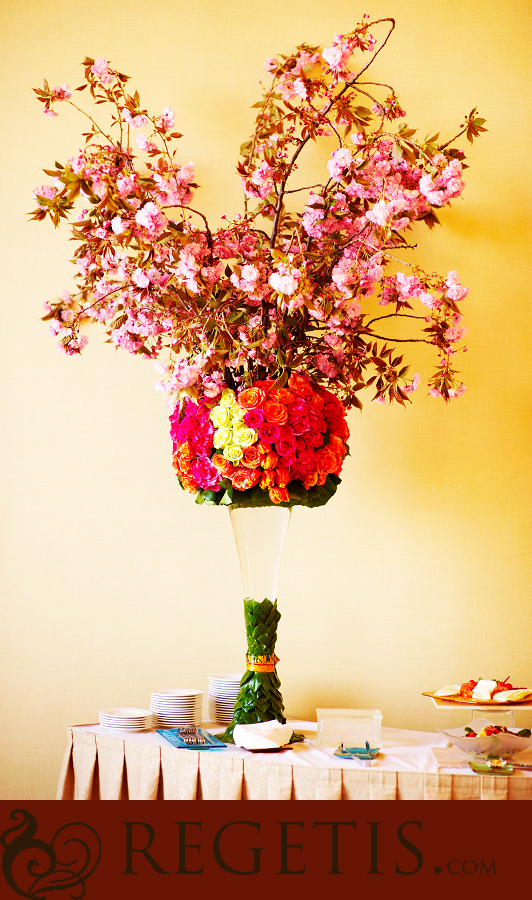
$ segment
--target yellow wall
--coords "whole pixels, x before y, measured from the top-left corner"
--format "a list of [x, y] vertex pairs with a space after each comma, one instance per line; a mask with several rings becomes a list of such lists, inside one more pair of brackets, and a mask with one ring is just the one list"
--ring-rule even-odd
[[[111, 349], [94, 330], [82, 358], [61, 357], [40, 318], [43, 302], [70, 286], [72, 247], [65, 232], [25, 220], [33, 188], [43, 182], [41, 168], [66, 159], [79, 147], [80, 120], [66, 107], [55, 121], [45, 118], [30, 89], [42, 83], [78, 85], [84, 55], [105, 56], [131, 76], [150, 110], [173, 105], [181, 141], [181, 162], [195, 161], [201, 186], [195, 201], [215, 222], [242, 209], [239, 183], [234, 171], [239, 144], [250, 134], [265, 58], [305, 42], [327, 45], [335, 32], [348, 31], [363, 14], [397, 17], [397, 30], [373, 69], [374, 78], [394, 85], [414, 127], [450, 136], [475, 104], [491, 130], [470, 152], [465, 197], [442, 212], [444, 227], [431, 234], [420, 225], [417, 258], [431, 272], [456, 268], [471, 292], [464, 304], [470, 349], [460, 362], [468, 393], [447, 407], [418, 390], [410, 409], [386, 408], [367, 402], [362, 414], [350, 413], [351, 454], [337, 498], [321, 510], [294, 509], [280, 580], [279, 668], [288, 715], [313, 718], [317, 706], [381, 707], [385, 725], [433, 730], [444, 723], [420, 692], [474, 677], [511, 677], [515, 684], [532, 684], [530, 577], [530, 279], [529, 262], [530, 8], [526, 0], [369, 0], [358, 8], [346, 0], [208, 0], [192, 3], [181, 0], [54, 0], [3, 0], [2, 145], [2, 427], [3, 680], [2, 795], [5, 799], [47, 799], [54, 795], [68, 725], [96, 721], [100, 707], [148, 704], [151, 689], [180, 685], [207, 688], [209, 674], [242, 669], [244, 646], [240, 576], [227, 511], [196, 506], [180, 489], [172, 470], [166, 404], [152, 386], [156, 376], [150, 364]], [[429, 374], [427, 357], [420, 357], [421, 373]]]

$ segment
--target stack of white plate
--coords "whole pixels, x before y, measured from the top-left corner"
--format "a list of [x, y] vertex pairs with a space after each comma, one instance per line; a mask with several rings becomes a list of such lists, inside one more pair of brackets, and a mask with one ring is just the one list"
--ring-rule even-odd
[[240, 682], [244, 673], [228, 673], [209, 677], [209, 720], [222, 723], [230, 723], [233, 716], [234, 707], [240, 687]]
[[167, 689], [151, 693], [150, 708], [154, 716], [154, 726], [161, 728], [178, 728], [193, 725], [200, 726], [202, 719], [202, 705], [203, 691], [194, 689]]
[[112, 708], [99, 711], [99, 722], [103, 727], [119, 731], [138, 732], [149, 730], [152, 726], [152, 714], [149, 710], [136, 708]]

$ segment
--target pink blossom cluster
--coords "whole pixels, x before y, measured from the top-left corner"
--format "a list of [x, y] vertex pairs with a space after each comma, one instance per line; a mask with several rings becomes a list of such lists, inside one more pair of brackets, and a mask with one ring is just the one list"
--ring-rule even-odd
[[[159, 365], [158, 389], [167, 392], [171, 403], [184, 394], [212, 401], [228, 383], [240, 391], [258, 380], [288, 380], [296, 371], [336, 394], [346, 406], [361, 406], [357, 391], [373, 384], [378, 400], [403, 402], [419, 385], [393, 351], [393, 316], [403, 317], [418, 304], [421, 337], [444, 361], [428, 384], [445, 399], [463, 392], [450, 363], [467, 331], [459, 305], [469, 292], [453, 269], [443, 278], [397, 257], [407, 244], [406, 233], [420, 220], [432, 227], [438, 220], [435, 212], [463, 193], [462, 151], [452, 147], [452, 140], [437, 146], [435, 137], [419, 140], [407, 125], [383, 125], [405, 117], [394, 91], [381, 98], [382, 86], [366, 81], [358, 92], [359, 54], [378, 52], [372, 30], [380, 24], [365, 17], [350, 34], [337, 34], [325, 50], [303, 44], [290, 56], [271, 58], [265, 64], [273, 79], [259, 104], [255, 132], [243, 147], [237, 169], [244, 187], [245, 211], [214, 230], [193, 203], [194, 163], [180, 163], [171, 143], [182, 136], [173, 130], [176, 115], [169, 105], [155, 116], [142, 108], [138, 94], [126, 93], [127, 79], [104, 58], [85, 59], [85, 79], [96, 102], [110, 104], [113, 110], [110, 134], [91, 118], [86, 145], [52, 173], [52, 183], [36, 189], [35, 219], [51, 218], [55, 225], [75, 212], [77, 289], [46, 305], [46, 316], [63, 352], [77, 354], [87, 341], [80, 328], [91, 321], [104, 323], [111, 343]], [[287, 182], [296, 173], [299, 154], [308, 142], [325, 135], [338, 138], [321, 183], [305, 189], [307, 201], [299, 213], [286, 207]], [[54, 102], [71, 103], [72, 92], [66, 84], [53, 88], [35, 90], [50, 116]], [[484, 129], [474, 109], [466, 121], [467, 137]], [[367, 301], [373, 297], [394, 311], [371, 317]]]
[[330, 47], [326, 48], [322, 51], [322, 55], [334, 79], [334, 83], [341, 81], [349, 81], [352, 74], [349, 68], [350, 61], [355, 49], [367, 50], [371, 51], [374, 47], [376, 42], [374, 37], [370, 34], [366, 35], [362, 32], [360, 32], [347, 36], [340, 34], [336, 34]]

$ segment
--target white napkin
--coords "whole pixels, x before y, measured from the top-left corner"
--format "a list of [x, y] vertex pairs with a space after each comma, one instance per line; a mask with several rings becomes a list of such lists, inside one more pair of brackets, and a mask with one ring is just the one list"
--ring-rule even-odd
[[432, 747], [431, 751], [439, 768], [455, 768], [463, 766], [472, 757], [458, 747]]
[[288, 724], [282, 724], [275, 720], [263, 722], [243, 725], [238, 723], [234, 728], [233, 737], [235, 745], [246, 749], [255, 750], [275, 748], [284, 746], [288, 743], [293, 733], [293, 728]]

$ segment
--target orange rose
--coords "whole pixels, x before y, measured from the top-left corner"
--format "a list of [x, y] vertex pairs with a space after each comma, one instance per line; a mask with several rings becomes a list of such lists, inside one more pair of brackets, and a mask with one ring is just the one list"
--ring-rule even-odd
[[224, 477], [231, 477], [234, 468], [233, 464], [220, 454], [215, 454], [211, 457], [211, 461], [213, 464]]
[[281, 403], [271, 400], [267, 400], [262, 407], [267, 422], [278, 425], [282, 425], [286, 423], [288, 416], [287, 408]]
[[275, 475], [275, 481], [277, 486], [281, 488], [285, 488], [290, 481], [292, 476], [288, 468], [282, 466], [278, 466], [274, 471]]
[[256, 446], [262, 454], [266, 454], [270, 452], [271, 450], [271, 444], [264, 441], [259, 441], [253, 446]]
[[244, 390], [238, 394], [237, 401], [240, 407], [246, 410], [250, 410], [261, 406], [265, 401], [267, 396], [265, 391], [260, 388], [250, 388]]
[[[329, 444], [325, 447], [320, 448], [316, 453], [318, 464], [318, 472], [321, 477], [322, 474], [326, 475], [331, 472], [332, 472], [338, 467], [340, 460], [336, 453], [334, 453]], [[318, 480], [318, 483], [323, 483]]]
[[308, 490], [312, 487], [316, 485], [318, 477], [318, 472], [313, 472], [315, 473], [310, 473], [306, 475], [301, 479], [306, 490]]
[[284, 388], [271, 389], [268, 394], [268, 400], [272, 400], [282, 404], [287, 404], [291, 402], [295, 399], [295, 395], [289, 390]]
[[313, 398], [314, 392], [308, 380], [295, 373], [290, 378], [288, 384], [289, 388], [297, 395], [303, 398]]
[[194, 454], [188, 441], [178, 446], [178, 447], [174, 455], [174, 468], [179, 472], [186, 473], [190, 471], [191, 461], [194, 457]]
[[253, 470], [239, 467], [234, 469], [231, 478], [233, 487], [237, 490], [244, 491], [256, 485], [259, 481], [261, 477], [259, 470]]
[[262, 454], [259, 448], [255, 445], [246, 448], [243, 450], [243, 454], [241, 462], [244, 466], [252, 469], [258, 467], [260, 464]]
[[271, 501], [276, 504], [283, 502], [286, 502], [290, 500], [290, 495], [288, 491], [285, 487], [281, 487], [273, 486], [275, 487], [270, 487], [268, 492]]
[[257, 380], [259, 381], [254, 382], [254, 387], [259, 388], [267, 392], [272, 388], [274, 384], [274, 380], [261, 380], [263, 381]]
[[275, 476], [274, 471], [270, 469], [271, 470], [263, 471], [260, 482], [260, 488], [265, 489], [275, 486]]
[[279, 460], [278, 455], [273, 451], [271, 451], [261, 456], [260, 463], [263, 469], [269, 470], [275, 468]]
[[330, 445], [334, 453], [343, 457], [346, 453], [347, 449], [344, 442], [341, 438], [336, 435], [330, 437]]
[[325, 473], [318, 475], [317, 483], [318, 485], [322, 485], [325, 483], [327, 476], [327, 474]]
[[196, 493], [200, 489], [193, 478], [183, 474], [178, 476], [181, 484], [184, 489], [191, 493]]
[[194, 458], [195, 454], [188, 440], [177, 446], [174, 456], [177, 461], [180, 468], [187, 469], [190, 465], [190, 460]]

